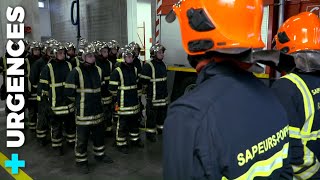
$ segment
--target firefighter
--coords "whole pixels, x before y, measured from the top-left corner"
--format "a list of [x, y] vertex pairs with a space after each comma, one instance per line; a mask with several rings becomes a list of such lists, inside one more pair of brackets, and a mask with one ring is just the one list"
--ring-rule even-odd
[[139, 134], [139, 116], [140, 108], [137, 89], [137, 84], [138, 80], [137, 71], [133, 64], [133, 53], [131, 48], [126, 48], [122, 54], [124, 61], [112, 72], [109, 84], [109, 89], [112, 94], [116, 97], [115, 108], [119, 116], [117, 123], [116, 136], [116, 144], [119, 151], [125, 154], [128, 154], [128, 145], [127, 136], [128, 134], [133, 145], [141, 148], [144, 146], [140, 139]]
[[115, 40], [112, 40], [108, 42], [109, 47], [110, 49], [108, 59], [112, 62], [113, 66], [113, 70], [114, 69], [117, 61], [117, 55], [120, 48], [120, 47], [119, 43]]
[[93, 151], [95, 158], [98, 162], [111, 163], [113, 162], [111, 158], [105, 155], [104, 131], [105, 127], [101, 94], [101, 88], [104, 83], [102, 69], [95, 65], [95, 48], [92, 44], [88, 44], [82, 51], [82, 62], [79, 67], [74, 68], [67, 78], [65, 86], [65, 94], [70, 100], [75, 101], [76, 109], [76, 123], [77, 129], [75, 153], [76, 163], [79, 169], [83, 173], [89, 173], [87, 151], [88, 141], [91, 133], [93, 142]]
[[102, 89], [102, 100], [104, 112], [104, 115], [106, 126], [105, 132], [108, 137], [112, 137], [112, 112], [113, 114], [112, 105], [112, 94], [110, 93], [108, 88], [110, 77], [112, 70], [112, 62], [108, 60], [109, 48], [107, 43], [106, 42], [102, 42], [100, 46], [98, 48], [98, 52], [99, 54], [97, 59], [96, 60], [96, 65], [101, 68], [102, 72], [104, 75], [104, 80], [105, 84], [101, 87]]
[[146, 109], [147, 119], [145, 123], [146, 136], [149, 141], [154, 142], [156, 141], [155, 135], [157, 131], [159, 135], [162, 134], [163, 124], [166, 117], [167, 111], [168, 100], [167, 81], [167, 73], [166, 66], [163, 61], [165, 49], [165, 47], [160, 44], [154, 44], [150, 49], [150, 55], [152, 60], [145, 64], [142, 71], [140, 78], [142, 83], [147, 86], [147, 104]]
[[48, 140], [47, 135], [50, 129], [49, 116], [50, 108], [50, 104], [48, 100], [48, 93], [46, 93], [42, 92], [42, 90], [40, 82], [40, 74], [43, 69], [48, 63], [53, 56], [53, 54], [51, 54], [53, 45], [50, 41], [46, 41], [46, 42], [42, 51], [43, 56], [31, 66], [30, 81], [32, 86], [37, 89], [38, 112], [38, 118], [36, 128], [36, 135], [39, 141], [43, 146], [47, 144]]
[[36, 129], [37, 117], [38, 110], [37, 105], [37, 88], [33, 86], [32, 85], [30, 80], [31, 68], [35, 62], [39, 60], [41, 57], [41, 51], [39, 42], [35, 41], [33, 41], [30, 46], [30, 54], [28, 58], [25, 58], [25, 63], [24, 65], [26, 70], [25, 74], [26, 80], [25, 78], [25, 83], [27, 86], [27, 90], [28, 94], [27, 97], [27, 104], [26, 106], [28, 110], [28, 125], [29, 129], [34, 133]]
[[70, 42], [66, 42], [65, 45], [66, 50], [67, 48], [67, 55], [66, 53], [67, 57], [66, 56], [67, 60], [67, 61], [71, 63], [73, 67], [77, 66], [79, 62], [80, 61], [76, 59], [76, 55], [75, 53], [76, 49], [74, 43]]
[[279, 60], [279, 51], [277, 57], [270, 56], [266, 57], [262, 56], [263, 52], [257, 51], [265, 46], [261, 38], [261, 25], [263, 10], [263, 4], [261, 0], [239, 0], [227, 1], [185, 0], [176, 4], [165, 19], [171, 23], [175, 17], [179, 20], [183, 46], [188, 55], [189, 62], [198, 72], [197, 87], [171, 104], [164, 124], [163, 139], [163, 171], [165, 180], [218, 179], [292, 179], [292, 170], [289, 163], [288, 154], [289, 143], [288, 134], [288, 119], [282, 106], [272, 91], [246, 69], [259, 62], [255, 55], [259, 55], [269, 62]]
[[60, 43], [57, 44], [54, 44], [53, 51], [54, 58], [45, 66], [41, 72], [39, 83], [40, 81], [42, 91], [45, 96], [41, 96], [45, 98], [47, 94], [48, 96], [51, 107], [50, 119], [51, 127], [51, 137], [52, 145], [57, 155], [63, 155], [63, 148], [62, 144], [63, 138], [63, 126], [64, 124], [67, 138], [66, 140], [69, 145], [74, 147], [75, 137], [74, 107], [74, 104], [64, 98], [64, 85], [68, 74], [72, 69], [72, 65], [65, 60], [66, 50], [64, 46]]
[[[137, 68], [138, 76], [140, 78], [143, 65], [144, 64], [142, 60], [139, 59], [139, 55], [140, 55], [141, 48], [139, 44], [135, 42], [131, 42], [129, 45], [133, 50], [134, 54], [134, 58], [133, 63], [136, 68]], [[139, 80], [138, 85], [138, 93], [140, 105], [140, 117], [139, 121], [142, 122], [144, 118], [143, 115], [143, 109], [144, 109], [141, 98], [142, 94], [142, 85]]]
[[320, 114], [319, 110], [320, 98], [319, 90], [320, 84], [319, 71], [320, 73], [320, 24], [318, 18], [314, 13], [304, 12], [288, 19], [279, 29], [275, 37], [276, 49], [293, 56], [296, 63], [296, 67], [293, 72], [286, 75], [272, 85], [273, 89], [286, 110], [289, 118], [289, 125], [290, 145], [289, 152], [291, 155], [291, 159], [290, 163], [293, 168], [295, 179], [320, 179], [320, 165], [319, 161], [320, 157], [320, 141], [318, 136], [320, 129]]

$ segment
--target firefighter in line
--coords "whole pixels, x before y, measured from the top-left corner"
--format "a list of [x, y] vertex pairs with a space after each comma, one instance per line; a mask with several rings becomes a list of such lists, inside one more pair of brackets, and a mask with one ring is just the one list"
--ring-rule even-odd
[[96, 65], [101, 68], [102, 72], [104, 75], [104, 80], [105, 84], [101, 86], [102, 100], [104, 113], [104, 117], [106, 125], [105, 132], [107, 137], [112, 137], [112, 115], [113, 111], [112, 107], [112, 95], [108, 89], [110, 77], [112, 70], [112, 62], [108, 60], [109, 48], [108, 43], [104, 42], [102, 42], [98, 47], [98, 54], [96, 61]]
[[156, 133], [162, 134], [164, 120], [165, 120], [167, 112], [168, 99], [167, 82], [167, 71], [166, 66], [163, 61], [165, 49], [165, 47], [160, 44], [154, 44], [150, 49], [150, 55], [152, 60], [146, 63], [143, 67], [142, 72], [140, 77], [142, 84], [146, 86], [147, 96], [146, 100], [147, 102], [146, 109], [147, 119], [145, 125], [146, 136], [149, 141], [154, 142], [156, 141]]
[[113, 65], [113, 69], [114, 69], [117, 62], [117, 58], [118, 52], [120, 48], [120, 47], [119, 43], [115, 40], [112, 40], [108, 42], [109, 46], [109, 54], [108, 58], [110, 62], [111, 61]]
[[105, 145], [104, 138], [105, 126], [101, 93], [101, 88], [105, 82], [101, 68], [95, 65], [95, 48], [92, 44], [88, 44], [82, 51], [82, 62], [79, 67], [75, 67], [69, 75], [68, 75], [65, 86], [65, 96], [69, 99], [75, 102], [76, 110], [76, 135], [75, 158], [76, 164], [80, 172], [85, 174], [89, 173], [87, 148], [90, 135], [92, 136], [93, 146], [93, 151], [96, 161], [106, 163], [111, 163], [114, 161], [105, 154]]
[[65, 127], [67, 139], [66, 137], [67, 144], [74, 148], [75, 136], [74, 108], [74, 105], [71, 101], [67, 101], [64, 96], [64, 86], [67, 76], [72, 69], [71, 63], [67, 62], [65, 58], [66, 54], [66, 50], [64, 46], [60, 43], [54, 44], [53, 51], [54, 58], [45, 66], [41, 72], [39, 81], [41, 87], [41, 91], [45, 95], [40, 98], [48, 97], [51, 107], [50, 119], [51, 129], [51, 135], [52, 147], [54, 148], [56, 155], [63, 155], [63, 126]]
[[293, 169], [295, 179], [320, 179], [320, 165], [319, 161], [320, 157], [320, 141], [318, 136], [320, 129], [320, 114], [319, 110], [320, 98], [319, 90], [320, 84], [320, 22], [315, 14], [308, 12], [304, 12], [291, 17], [283, 23], [275, 37], [276, 49], [293, 56], [296, 66], [293, 72], [284, 76], [279, 80], [272, 84], [272, 88], [280, 100], [287, 112], [289, 119], [289, 127], [290, 143], [289, 152], [291, 155], [290, 163]]
[[[141, 61], [139, 57], [141, 49], [141, 48], [139, 44], [135, 42], [131, 42], [129, 45], [133, 50], [134, 56], [133, 63], [136, 68], [137, 68], [138, 76], [140, 79], [142, 68], [144, 64], [142, 60]], [[143, 120], [144, 119], [143, 112], [144, 107], [142, 101], [141, 96], [142, 98], [142, 85], [140, 81], [138, 83], [138, 93], [140, 105], [140, 113], [139, 122], [141, 123]]]
[[66, 56], [67, 61], [71, 63], [73, 68], [77, 66], [79, 66], [80, 61], [78, 57], [76, 57], [75, 51], [76, 53], [76, 48], [74, 44], [75, 43], [70, 42], [66, 42], [65, 45], [66, 50], [67, 48], [67, 55], [66, 53], [67, 58]]
[[45, 145], [50, 141], [47, 136], [50, 131], [50, 121], [49, 123], [50, 117], [49, 118], [50, 108], [50, 104], [48, 100], [48, 92], [44, 93], [42, 89], [40, 83], [40, 73], [49, 62], [54, 57], [52, 53], [53, 51], [53, 45], [51, 41], [47, 41], [44, 43], [44, 47], [42, 51], [43, 56], [31, 66], [30, 81], [33, 88], [37, 88], [38, 113], [38, 116], [36, 128], [36, 134], [37, 138], [41, 145]]
[[[272, 90], [267, 87], [247, 69], [260, 61], [257, 54], [266, 61], [271, 62], [281, 61], [279, 52], [260, 50], [265, 47], [261, 37], [261, 27], [263, 11], [263, 0], [238, 0], [228, 1], [184, 0], [175, 5], [172, 12], [167, 15], [166, 20], [172, 22], [176, 16], [180, 24], [183, 48], [187, 52], [189, 62], [198, 72], [197, 87], [171, 104], [164, 124], [163, 139], [163, 166], [164, 180], [219, 179], [272, 179], [276, 180], [283, 179], [292, 179], [292, 169], [289, 163], [288, 151], [289, 147], [288, 118], [284, 109]], [[263, 56], [264, 52], [272, 53], [278, 56]], [[274, 64], [280, 66], [280, 62]]]
[[132, 143], [132, 145], [142, 148], [145, 147], [139, 136], [139, 118], [140, 106], [138, 96], [137, 86], [138, 78], [137, 70], [133, 64], [133, 53], [131, 48], [127, 47], [122, 54], [123, 62], [112, 72], [109, 84], [109, 89], [111, 93], [115, 96], [115, 109], [119, 117], [117, 122], [116, 137], [116, 144], [118, 151], [128, 155], [128, 143], [127, 136], [129, 136]]
[[26, 60], [24, 65], [25, 69], [25, 74], [26, 80], [25, 78], [25, 83], [27, 86], [27, 92], [28, 92], [27, 96], [27, 100], [26, 107], [28, 110], [28, 123], [29, 129], [33, 132], [37, 131], [36, 130], [38, 108], [37, 103], [37, 87], [33, 86], [32, 85], [30, 80], [31, 68], [35, 62], [36, 63], [41, 57], [41, 52], [40, 43], [36, 41], [33, 41], [30, 46], [30, 50], [29, 48], [30, 53], [28, 57], [24, 59]]

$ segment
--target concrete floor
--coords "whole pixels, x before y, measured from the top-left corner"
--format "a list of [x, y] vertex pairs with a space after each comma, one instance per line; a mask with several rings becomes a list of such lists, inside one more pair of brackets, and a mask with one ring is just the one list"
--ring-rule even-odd
[[[112, 147], [113, 139], [111, 138], [106, 138], [106, 154], [113, 158], [114, 162], [113, 164], [98, 164], [94, 159], [92, 153], [92, 144], [90, 143], [88, 147], [89, 157], [90, 174], [84, 175], [78, 172], [75, 166], [74, 150], [65, 144], [64, 143], [65, 156], [54, 156], [53, 151], [50, 145], [43, 147], [36, 141], [35, 134], [30, 133], [28, 130], [25, 130], [26, 141], [22, 148], [6, 148], [6, 130], [2, 127], [6, 127], [5, 117], [3, 113], [0, 119], [0, 125], [1, 129], [0, 134], [0, 150], [4, 155], [10, 159], [11, 153], [19, 153], [19, 159], [24, 159], [26, 162], [26, 167], [21, 169], [33, 179], [43, 179], [48, 180], [63, 179], [67, 180], [76, 179], [84, 180], [88, 179], [133, 180], [147, 180], [154, 179], [152, 180], [162, 179], [161, 154], [161, 136], [158, 136], [158, 142], [155, 143], [145, 142], [145, 149], [131, 148], [128, 155], [123, 154], [117, 151], [115, 147]], [[13, 179], [1, 166], [0, 169], [0, 180]]]
[[[54, 156], [51, 144], [49, 144], [43, 148], [37, 141], [35, 135], [28, 130], [23, 131], [26, 137], [25, 144], [20, 148], [6, 148], [6, 117], [4, 111], [5, 106], [4, 101], [0, 101], [0, 152], [4, 154], [7, 158], [11, 159], [11, 153], [19, 153], [19, 159], [23, 159], [26, 163], [26, 167], [21, 169], [33, 179], [38, 180], [55, 180], [59, 179], [68, 180], [74, 179], [83, 180], [98, 180], [102, 179], [113, 180], [158, 180], [162, 179], [162, 165], [161, 161], [162, 157], [162, 137], [158, 135], [158, 141], [155, 143], [151, 143], [145, 140], [145, 146], [143, 149], [131, 148], [128, 155], [123, 154], [117, 151], [115, 147], [112, 146], [114, 139], [110, 138], [106, 138], [106, 148], [105, 153], [114, 159], [114, 164], [98, 164], [94, 159], [92, 152], [92, 146], [91, 142], [89, 143], [88, 150], [90, 173], [85, 175], [78, 172], [75, 165], [74, 150], [65, 144], [64, 143], [65, 156]], [[14, 179], [0, 166], [0, 180], [10, 180]], [[0, 76], [0, 86], [2, 83], [2, 76]], [[141, 136], [144, 141], [144, 132]]]

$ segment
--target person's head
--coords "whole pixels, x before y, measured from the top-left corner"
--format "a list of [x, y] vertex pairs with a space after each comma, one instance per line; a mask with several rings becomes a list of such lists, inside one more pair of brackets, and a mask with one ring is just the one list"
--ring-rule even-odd
[[293, 56], [296, 64], [296, 68], [305, 72], [309, 72], [313, 71], [320, 70], [320, 23], [318, 18], [315, 14], [308, 12], [304, 12], [297, 15], [291, 17], [285, 21], [279, 29], [277, 33], [274, 38], [276, 44], [275, 45], [274, 49], [279, 50], [284, 53], [289, 54]]
[[33, 57], [40, 57], [41, 55], [40, 43], [36, 41], [33, 41], [30, 45], [30, 52]]
[[158, 43], [153, 45], [152, 46], [150, 49], [150, 54], [151, 58], [155, 59], [156, 60], [163, 60], [164, 56], [164, 53], [166, 49], [164, 46]]
[[96, 50], [93, 44], [88, 44], [88, 45], [84, 47], [82, 54], [82, 58], [85, 63], [90, 65], [94, 65], [96, 60], [95, 55]]
[[126, 45], [124, 49], [123, 48], [122, 57], [123, 58], [125, 63], [128, 64], [132, 64], [134, 56], [133, 51], [133, 49], [129, 46]]
[[251, 49], [261, 49], [265, 46], [261, 38], [261, 27], [263, 11], [263, 5], [262, 0], [243, 0], [221, 1], [195, 0], [184, 0], [176, 4], [171, 12], [167, 15], [166, 20], [170, 22], [174, 21], [175, 17], [178, 17], [181, 32], [183, 48], [192, 59], [196, 59], [196, 65], [201, 61], [211, 57], [205, 54], [209, 53], [212, 56], [212, 51], [227, 56], [229, 55], [240, 54]]
[[140, 45], [137, 43], [133, 41], [134, 42], [132, 42], [128, 45], [133, 49], [134, 55], [135, 57], [139, 57], [139, 56], [141, 49]]
[[109, 51], [108, 43], [104, 42], [103, 41], [99, 49], [99, 51], [100, 55], [105, 59], [109, 58], [108, 57]]
[[115, 40], [110, 40], [112, 41], [108, 42], [108, 45], [110, 50], [109, 54], [112, 56], [116, 56], [120, 47], [118, 42]]
[[53, 53], [56, 59], [60, 61], [66, 60], [65, 59], [66, 55], [66, 51], [65, 46], [64, 46], [60, 43], [56, 44], [55, 44], [53, 49]]
[[74, 57], [75, 55], [75, 51], [76, 49], [74, 43], [70, 42], [68, 42], [65, 44], [65, 48], [67, 49], [67, 55], [70, 57]]

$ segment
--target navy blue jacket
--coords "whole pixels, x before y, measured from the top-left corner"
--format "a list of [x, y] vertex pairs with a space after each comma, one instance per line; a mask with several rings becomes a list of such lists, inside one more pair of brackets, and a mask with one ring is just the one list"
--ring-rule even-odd
[[260, 179], [292, 179], [292, 170], [288, 162], [288, 119], [284, 109], [274, 94], [259, 80], [250, 73], [227, 63], [209, 63], [201, 72], [197, 80], [197, 87], [176, 101], [170, 106], [167, 118], [164, 125], [164, 142], [163, 146], [164, 152], [163, 167], [165, 180], [185, 180], [194, 179], [201, 180], [208, 179], [212, 180], [225, 179], [253, 179], [256, 177], [266, 177]]
[[[274, 83], [272, 87], [273, 90], [286, 110], [289, 118], [289, 125], [292, 127], [296, 127], [301, 129], [304, 125], [305, 121], [305, 111], [303, 97], [302, 93], [294, 83], [288, 79], [282, 78]], [[320, 115], [319, 111], [320, 105], [320, 76], [315, 74], [306, 74], [295, 72], [306, 84], [313, 98], [315, 111], [314, 116], [313, 124], [311, 130], [312, 132], [319, 131], [320, 127]], [[303, 145], [301, 139], [294, 138], [290, 138], [290, 149], [291, 158], [290, 163], [297, 166], [302, 167], [301, 171], [307, 171], [311, 173], [309, 169], [312, 165], [308, 165], [307, 162], [304, 162], [304, 156], [308, 153], [306, 153]], [[312, 140], [308, 141], [306, 147], [310, 149], [314, 153], [314, 157], [319, 161], [320, 155], [320, 141], [319, 136], [317, 140]], [[320, 179], [320, 172], [319, 170], [311, 177], [315, 179]], [[312, 161], [316, 161], [315, 159], [311, 159], [311, 157], [307, 157]], [[300, 174], [298, 170], [298, 172], [294, 174]], [[311, 163], [314, 165], [316, 163]]]

